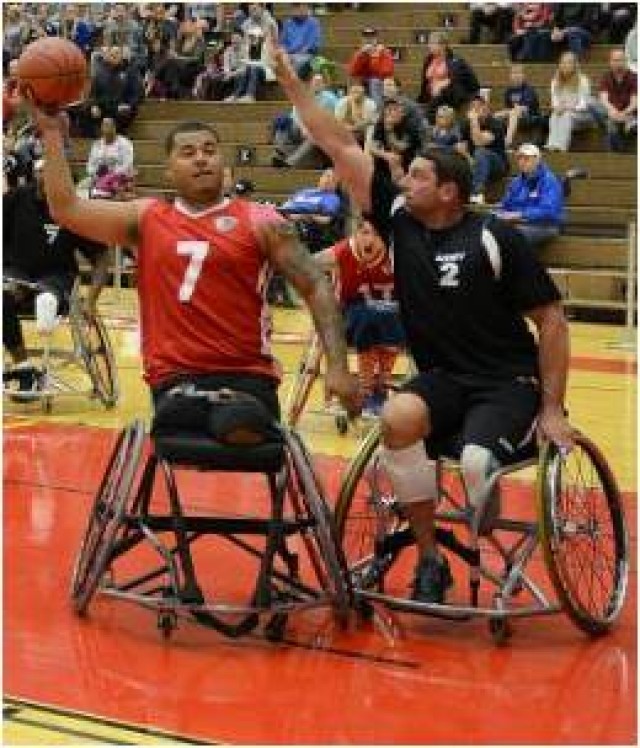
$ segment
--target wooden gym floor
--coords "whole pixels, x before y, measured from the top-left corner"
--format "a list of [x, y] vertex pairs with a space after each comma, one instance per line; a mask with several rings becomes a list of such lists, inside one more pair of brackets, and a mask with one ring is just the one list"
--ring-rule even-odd
[[[637, 377], [635, 353], [620, 349], [621, 328], [572, 323], [572, 362], [568, 402], [573, 422], [591, 436], [604, 451], [623, 490], [632, 543], [630, 591], [620, 623], [610, 635], [590, 641], [563, 615], [519, 620], [506, 647], [494, 645], [482, 620], [460, 623], [396, 614], [383, 625], [361, 623], [346, 631], [336, 629], [327, 614], [309, 613], [293, 618], [284, 644], [274, 645], [255, 635], [235, 642], [186, 621], [167, 642], [161, 637], [153, 614], [116, 600], [97, 600], [85, 621], [73, 615], [68, 600], [70, 574], [90, 505], [118, 429], [135, 416], [149, 416], [149, 401], [138, 369], [135, 301], [127, 290], [105, 299], [102, 306], [116, 346], [122, 393], [120, 405], [111, 412], [81, 396], [56, 400], [49, 415], [36, 406], [4, 406], [4, 744], [130, 743], [197, 742], [304, 744], [458, 743], [637, 744], [637, 438], [636, 429]], [[354, 453], [364, 425], [340, 437], [331, 418], [316, 412], [320, 396], [317, 387], [310, 409], [301, 422], [301, 431], [316, 456], [331, 497], [335, 496], [345, 461]], [[302, 312], [275, 310], [276, 350], [287, 373], [281, 393], [283, 402], [297, 368], [309, 319]], [[188, 485], [203, 501], [210, 487], [220, 492], [229, 486], [221, 476], [196, 476]], [[251, 481], [234, 484], [234, 500], [251, 506]], [[527, 486], [519, 485], [512, 496], [527, 501]]]

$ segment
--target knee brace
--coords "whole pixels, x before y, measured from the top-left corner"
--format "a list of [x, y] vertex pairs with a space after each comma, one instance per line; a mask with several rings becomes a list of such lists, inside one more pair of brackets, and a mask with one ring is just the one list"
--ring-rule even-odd
[[400, 504], [418, 503], [427, 500], [434, 501], [438, 500], [438, 492], [436, 463], [428, 458], [422, 440], [408, 447], [394, 450], [385, 447], [382, 451], [382, 464], [388, 475]]
[[472, 506], [476, 507], [484, 503], [486, 497], [494, 487], [495, 483], [491, 478], [500, 465], [491, 451], [481, 446], [473, 444], [468, 444], [463, 449], [460, 462], [468, 498]]
[[53, 332], [56, 324], [58, 305], [58, 299], [52, 292], [47, 291], [38, 294], [35, 299], [36, 319], [36, 329], [38, 333], [44, 334]]

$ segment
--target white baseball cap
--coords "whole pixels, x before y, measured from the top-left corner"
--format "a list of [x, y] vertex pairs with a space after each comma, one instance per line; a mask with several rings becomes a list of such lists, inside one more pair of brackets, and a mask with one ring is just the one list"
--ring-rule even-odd
[[541, 152], [539, 148], [534, 144], [530, 143], [524, 143], [518, 147], [517, 151], [517, 155], [540, 158], [541, 156]]

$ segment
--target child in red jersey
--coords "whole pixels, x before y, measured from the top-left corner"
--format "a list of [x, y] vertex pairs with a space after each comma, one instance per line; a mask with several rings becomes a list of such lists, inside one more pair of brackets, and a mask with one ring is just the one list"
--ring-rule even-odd
[[358, 370], [363, 396], [363, 414], [377, 415], [387, 395], [397, 355], [404, 346], [404, 335], [395, 300], [393, 270], [387, 247], [371, 223], [361, 218], [354, 235], [313, 256], [326, 269], [335, 272], [337, 293], [345, 317], [347, 343], [357, 351]]

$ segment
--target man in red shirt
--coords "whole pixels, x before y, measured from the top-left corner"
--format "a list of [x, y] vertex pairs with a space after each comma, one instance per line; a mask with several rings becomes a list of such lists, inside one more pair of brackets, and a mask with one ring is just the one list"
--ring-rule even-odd
[[37, 112], [45, 153], [44, 184], [51, 213], [58, 224], [101, 243], [136, 248], [138, 258], [144, 380], [150, 385], [156, 407], [164, 394], [178, 384], [194, 384], [197, 389], [211, 390], [224, 388], [245, 391], [260, 399], [274, 416], [280, 416], [277, 395], [279, 372], [270, 348], [271, 323], [266, 295], [271, 266], [280, 270], [308, 304], [327, 356], [326, 388], [328, 396], [336, 395], [352, 414], [359, 406], [357, 380], [348, 372], [347, 353], [340, 314], [330, 284], [297, 239], [295, 227], [270, 208], [223, 196], [223, 161], [216, 132], [210, 125], [199, 122], [182, 122], [166, 137], [167, 175], [178, 196], [172, 204], [151, 197], [127, 202], [88, 200], [77, 197], [64, 151], [57, 118]]
[[592, 107], [593, 114], [601, 126], [605, 127], [607, 148], [612, 151], [624, 151], [624, 139], [634, 136], [637, 131], [637, 75], [628, 69], [624, 50], [620, 48], [611, 50], [609, 63], [610, 69], [601, 80], [599, 88], [599, 102]]
[[361, 47], [355, 52], [348, 66], [349, 77], [361, 80], [366, 87], [369, 95], [380, 109], [382, 103], [383, 95], [383, 83], [384, 79], [392, 77], [394, 73], [394, 60], [392, 52], [378, 40], [378, 33], [376, 29], [368, 27], [363, 29], [361, 33], [363, 42]]

